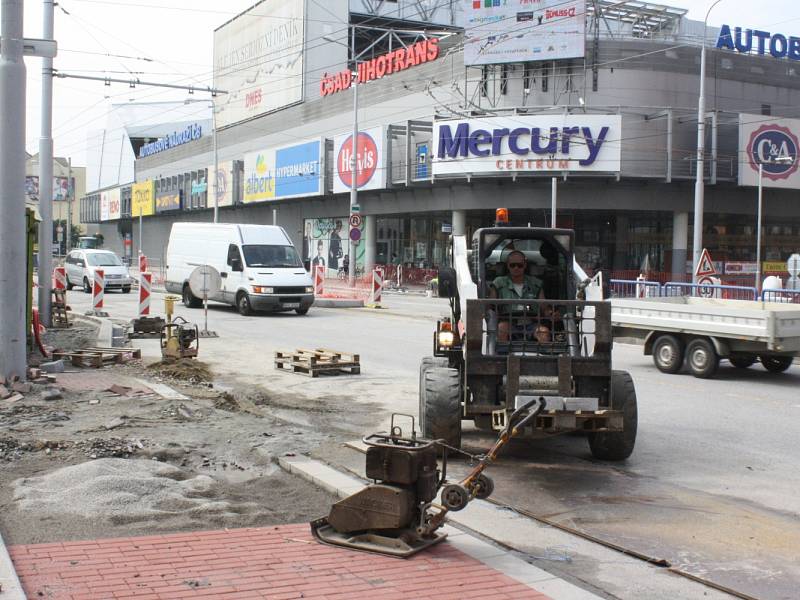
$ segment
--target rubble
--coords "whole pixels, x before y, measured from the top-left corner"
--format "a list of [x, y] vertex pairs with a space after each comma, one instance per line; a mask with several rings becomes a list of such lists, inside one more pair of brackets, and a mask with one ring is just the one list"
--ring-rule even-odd
[[15, 382], [12, 386], [12, 390], [21, 394], [26, 394], [32, 391], [32, 383]]
[[12, 394], [4, 384], [0, 384], [0, 399], [4, 400], [9, 398]]
[[63, 395], [59, 389], [55, 388], [46, 388], [42, 394], [42, 400], [48, 401], [52, 401], [64, 398]]
[[65, 371], [65, 367], [63, 359], [60, 359], [55, 361], [40, 363], [39, 368], [42, 372], [49, 373], [62, 373]]
[[92, 459], [105, 458], [127, 458], [133, 455], [139, 450], [144, 448], [143, 442], [136, 440], [131, 440], [119, 438], [90, 438], [76, 443], [75, 447], [80, 450], [87, 456]]

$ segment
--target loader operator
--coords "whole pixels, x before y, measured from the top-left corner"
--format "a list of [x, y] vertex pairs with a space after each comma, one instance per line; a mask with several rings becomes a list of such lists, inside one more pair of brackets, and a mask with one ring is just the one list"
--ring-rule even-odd
[[[506, 258], [506, 264], [508, 275], [496, 277], [490, 285], [489, 298], [506, 299], [545, 299], [542, 281], [531, 275], [526, 275], [527, 259], [524, 253], [518, 250], [512, 250]], [[550, 342], [550, 329], [536, 319], [539, 315], [538, 305], [533, 305], [505, 305], [499, 307], [498, 335], [497, 339], [501, 342], [508, 342], [511, 336], [528, 338], [533, 337], [540, 343]], [[514, 318], [513, 327], [510, 321], [511, 313], [526, 310], [526, 316], [522, 318]]]

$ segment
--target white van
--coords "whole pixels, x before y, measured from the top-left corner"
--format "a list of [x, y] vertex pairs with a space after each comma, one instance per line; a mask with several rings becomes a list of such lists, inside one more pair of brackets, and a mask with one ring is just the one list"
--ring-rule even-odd
[[220, 272], [222, 284], [220, 291], [208, 299], [236, 306], [241, 314], [247, 315], [255, 311], [283, 311], [294, 310], [301, 315], [306, 314], [314, 300], [312, 280], [285, 230], [277, 226], [213, 223], [174, 223], [171, 230], [167, 251], [165, 286], [167, 291], [181, 295], [187, 307], [200, 307], [202, 303], [190, 290], [188, 280], [196, 266], [210, 265]]

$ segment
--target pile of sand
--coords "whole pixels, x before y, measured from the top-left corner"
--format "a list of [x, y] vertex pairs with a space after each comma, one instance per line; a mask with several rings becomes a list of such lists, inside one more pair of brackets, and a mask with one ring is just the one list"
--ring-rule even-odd
[[179, 468], [152, 460], [130, 460], [109, 457], [59, 469], [38, 477], [19, 479], [14, 482], [14, 499], [19, 510], [43, 513], [70, 514], [92, 519], [106, 519], [118, 522], [132, 522], [143, 520], [165, 518], [178, 514], [190, 516], [235, 516], [229, 503], [212, 500], [214, 479], [204, 475], [192, 476]]
[[213, 381], [213, 376], [209, 367], [206, 363], [192, 359], [183, 359], [179, 360], [165, 360], [149, 365], [148, 368], [154, 373], [160, 376], [195, 384], [200, 383], [208, 383]]

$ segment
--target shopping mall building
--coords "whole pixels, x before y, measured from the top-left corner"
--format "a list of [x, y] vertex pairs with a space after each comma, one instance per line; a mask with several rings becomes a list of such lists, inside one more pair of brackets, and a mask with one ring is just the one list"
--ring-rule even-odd
[[[215, 37], [215, 88], [224, 91], [215, 97], [211, 128], [207, 113], [197, 114], [204, 127], [182, 121], [170, 136], [137, 142], [134, 181], [87, 193], [81, 208], [83, 221], [98, 222], [109, 248], [139, 251], [139, 214], [143, 215], [141, 249], [150, 257], [163, 257], [171, 225], [177, 221], [210, 221], [214, 216], [215, 168], [218, 221], [282, 225], [309, 261], [320, 256], [332, 270], [340, 267], [350, 234], [360, 239], [355, 252], [360, 264], [396, 262], [429, 268], [444, 263], [450, 233], [468, 233], [492, 223], [496, 207], [509, 207], [513, 223], [550, 226], [554, 185], [557, 198], [557, 225], [576, 230], [577, 258], [589, 268], [599, 265], [615, 271], [637, 270], [647, 256], [654, 269], [682, 275], [692, 254], [702, 23], [686, 19], [684, 10], [638, 2], [514, 0], [497, 9], [488, 1], [368, 2], [348, 0], [321, 3], [287, 0], [280, 3], [261, 3], [212, 32]], [[732, 274], [754, 272], [759, 163], [763, 163], [763, 258], [770, 272], [800, 247], [800, 175], [796, 161], [800, 128], [800, 40], [785, 31], [751, 31], [744, 22], [707, 30], [703, 243], [720, 269]], [[357, 208], [351, 211], [354, 97], [358, 88]], [[508, 23], [508, 35], [496, 32], [500, 23]], [[358, 64], [358, 84], [350, 73]]]

